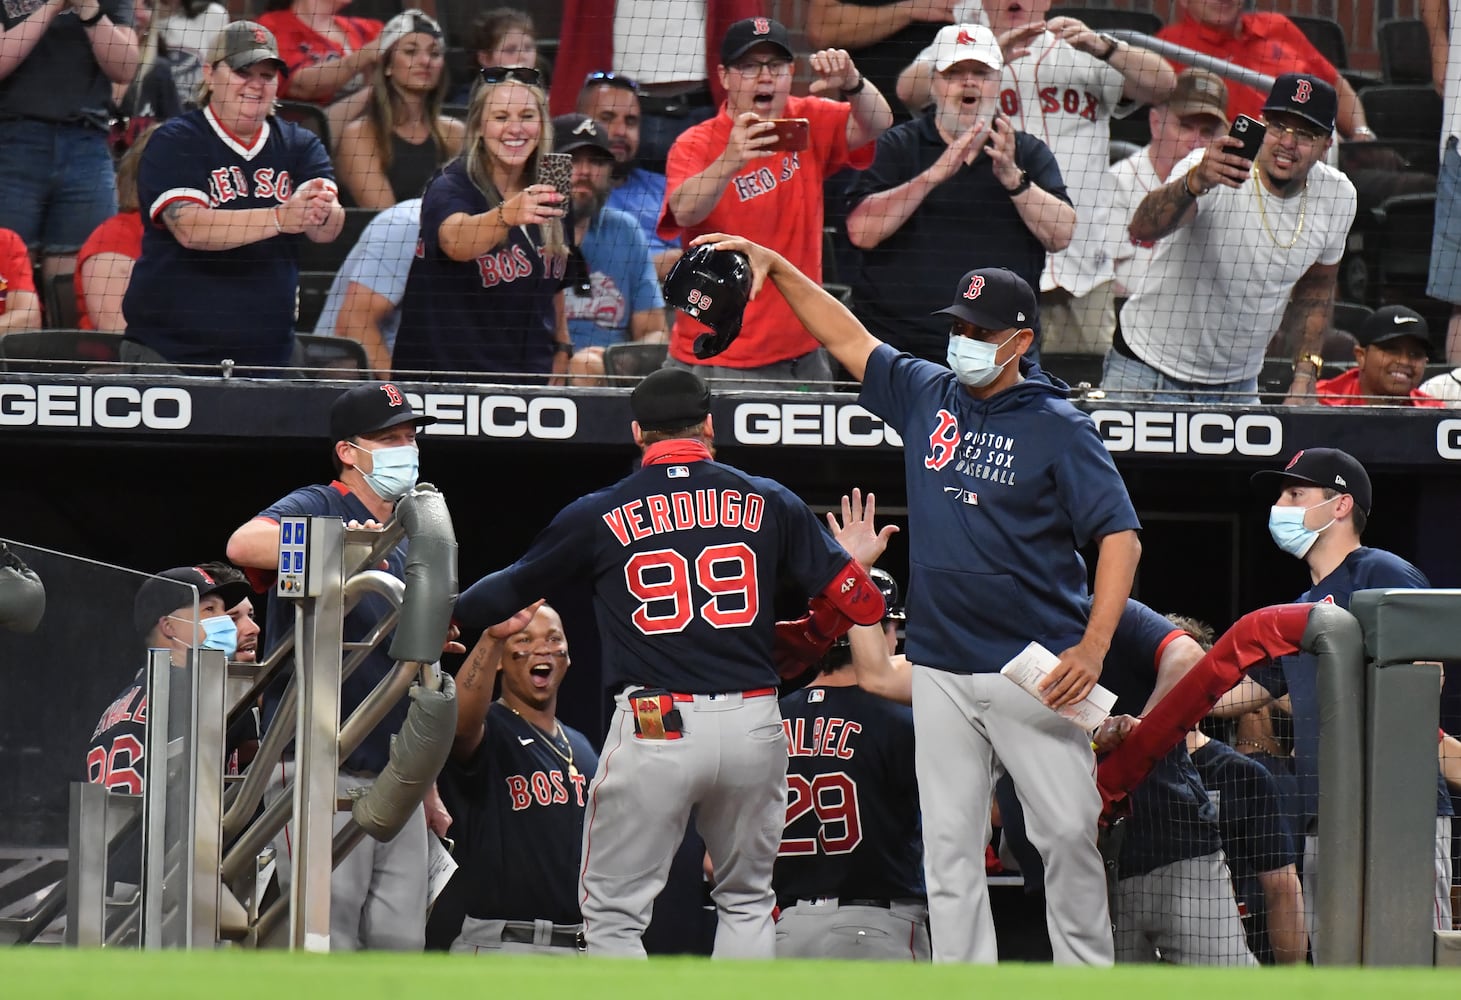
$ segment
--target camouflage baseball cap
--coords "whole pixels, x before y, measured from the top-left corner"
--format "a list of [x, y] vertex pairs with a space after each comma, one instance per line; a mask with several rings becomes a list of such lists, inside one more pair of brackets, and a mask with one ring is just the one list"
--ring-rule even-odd
[[274, 61], [282, 71], [288, 67], [280, 55], [275, 37], [266, 27], [254, 21], [234, 21], [218, 34], [211, 53], [210, 66], [225, 61], [231, 69], [241, 70], [265, 60]]

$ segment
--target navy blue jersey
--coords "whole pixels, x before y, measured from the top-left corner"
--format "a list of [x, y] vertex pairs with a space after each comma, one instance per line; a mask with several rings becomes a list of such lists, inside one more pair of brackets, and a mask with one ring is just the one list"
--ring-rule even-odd
[[90, 740], [85, 760], [87, 781], [123, 793], [138, 795], [142, 793], [147, 715], [146, 685], [142, 670], [101, 715]]
[[[1008, 192], [995, 175], [988, 155], [980, 154], [972, 164], [962, 165], [952, 178], [934, 188], [905, 223], [875, 247], [861, 251], [857, 280], [852, 282], [854, 312], [877, 338], [922, 357], [943, 359], [948, 341], [949, 317], [932, 313], [927, 303], [941, 301], [969, 269], [1007, 266], [1037, 290], [1046, 260], [1046, 250], [1021, 217]], [[869, 196], [901, 186], [927, 171], [948, 148], [929, 114], [896, 126], [879, 136], [874, 164], [854, 177], [847, 194], [849, 211]], [[1055, 156], [1041, 140], [1023, 132], [1015, 134], [1015, 159], [1033, 183], [1068, 204], [1069, 198]], [[1038, 317], [1031, 317], [1029, 324], [1039, 331]]]
[[912, 711], [855, 687], [813, 685], [785, 696], [780, 703], [789, 751], [787, 819], [772, 881], [780, 904], [787, 908], [800, 898], [887, 899], [924, 898], [920, 812], [914, 766], [914, 734]]
[[481, 919], [522, 920], [543, 919], [566, 925], [581, 921], [577, 889], [587, 786], [597, 768], [598, 756], [586, 737], [569, 726], [561, 727], [571, 749], [566, 755], [554, 734], [546, 734], [498, 701], [489, 706], [483, 740], [467, 761], [450, 760], [442, 773], [443, 794], [454, 819], [449, 835], [458, 842], [455, 856], [461, 867], [452, 879], [463, 882], [466, 915]]
[[1266, 899], [1257, 875], [1297, 863], [1299, 841], [1291, 827], [1291, 814], [1285, 812], [1279, 783], [1264, 765], [1237, 752], [1225, 743], [1211, 740], [1190, 755], [1217, 808], [1219, 828], [1232, 877], [1235, 896], [1249, 914], [1245, 924], [1251, 949], [1260, 962], [1272, 964], [1272, 948], [1267, 936]]
[[455, 214], [477, 215], [488, 211], [488, 199], [469, 179], [462, 158], [450, 162], [425, 189], [421, 210], [421, 232], [401, 307], [401, 321], [392, 360], [397, 370], [549, 373], [553, 363], [554, 297], [563, 284], [566, 262], [546, 254], [541, 248], [542, 238], [538, 226], [513, 226], [506, 243], [466, 263], [450, 259], [440, 247], [439, 232], [444, 220]]
[[[1163, 757], [1131, 794], [1132, 813], [1119, 859], [1122, 878], [1142, 874], [1173, 862], [1212, 854], [1221, 848], [1216, 812], [1183, 744], [1179, 743]], [[1168, 643], [1182, 634], [1169, 620], [1135, 600], [1128, 600], [1104, 662], [1100, 683], [1117, 695], [1114, 714], [1140, 715], [1155, 687], [1159, 662]]]
[[320, 177], [334, 183], [329, 156], [317, 137], [295, 124], [270, 116], [250, 145], [227, 132], [205, 107], [165, 122], [151, 138], [138, 170], [138, 197], [146, 221], [141, 254], [134, 267], [123, 305], [128, 337], [147, 345], [176, 363], [216, 363], [228, 357], [243, 365], [282, 366], [291, 362], [298, 273], [297, 256], [302, 234], [285, 234], [225, 251], [190, 250], [182, 245], [162, 221], [162, 213], [175, 201], [224, 211], [281, 206], [306, 181]]
[[801, 500], [782, 485], [712, 461], [701, 443], [675, 438], [649, 447], [640, 469], [613, 486], [577, 500], [562, 510], [514, 565], [479, 580], [459, 598], [456, 615], [464, 624], [480, 628], [499, 622], [561, 584], [577, 580], [592, 586], [601, 646], [603, 679], [612, 690], [632, 683], [687, 693], [717, 693], [776, 687], [779, 679], [770, 659], [775, 628], [772, 600], [779, 578], [788, 577], [806, 597], [821, 591], [850, 559]]
[[899, 354], [886, 344], [871, 352], [859, 401], [894, 427], [903, 438], [908, 505], [911, 511], [907, 654], [912, 662], [956, 673], [995, 672], [1033, 640], [1058, 653], [1080, 642], [1087, 624], [1089, 602], [1086, 568], [1077, 549], [1106, 535], [1140, 526], [1124, 485], [1090, 418], [1066, 401], [1066, 387], [1023, 361], [1026, 380], [985, 400], [975, 400], [947, 368]]
[[[1319, 727], [1318, 723], [1317, 660], [1312, 654], [1298, 653], [1254, 668], [1248, 673], [1276, 698], [1288, 692], [1292, 703], [1295, 752], [1295, 775], [1298, 784], [1300, 817], [1304, 822], [1317, 816]], [[1355, 591], [1377, 588], [1422, 589], [1431, 587], [1429, 581], [1418, 568], [1390, 552], [1360, 546], [1353, 551], [1327, 576], [1296, 599], [1298, 603], [1327, 602], [1347, 610]], [[1452, 815], [1451, 800], [1437, 769], [1437, 815]]]
[[[343, 522], [371, 520], [374, 516], [345, 485], [337, 481], [327, 485], [308, 486], [295, 491], [265, 509], [256, 516], [277, 522], [283, 516], [338, 516]], [[379, 774], [389, 760], [389, 740], [402, 727], [409, 703], [403, 696], [341, 766], [345, 769]], [[390, 643], [387, 635], [341, 685], [340, 720], [346, 719], [386, 674], [394, 669], [394, 662], [387, 653]], [[389, 600], [379, 595], [366, 593], [344, 619], [343, 637], [347, 642], [363, 639], [381, 618], [393, 611]], [[271, 587], [264, 648], [271, 651], [294, 627], [293, 601], [277, 597]], [[407, 545], [404, 541], [390, 553], [379, 568], [403, 580]], [[282, 679], [264, 692], [264, 727], [269, 727], [285, 687]], [[283, 723], [293, 728], [293, 718]]]

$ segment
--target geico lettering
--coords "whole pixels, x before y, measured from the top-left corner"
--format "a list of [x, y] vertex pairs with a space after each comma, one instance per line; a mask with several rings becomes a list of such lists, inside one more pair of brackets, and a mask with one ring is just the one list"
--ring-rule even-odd
[[1439, 457], [1448, 460], [1461, 460], [1461, 419], [1452, 418], [1439, 421], [1436, 430], [1436, 444]]
[[97, 427], [108, 429], [128, 429], [140, 427], [161, 430], [183, 429], [191, 424], [191, 396], [185, 389], [170, 387], [154, 387], [142, 390], [130, 386], [10, 385], [0, 387], [0, 426]]
[[818, 446], [843, 445], [855, 447], [876, 447], [886, 444], [901, 448], [902, 441], [898, 434], [878, 417], [856, 404], [814, 403], [765, 403], [738, 404], [733, 417], [733, 433], [736, 441], [743, 444], [760, 445], [780, 444]]
[[439, 418], [437, 423], [424, 429], [429, 435], [505, 438], [529, 438], [539, 440], [568, 440], [575, 436], [577, 429], [577, 408], [573, 399], [547, 396], [528, 398], [509, 395], [480, 396], [458, 393], [405, 393], [414, 409]]
[[1219, 412], [1173, 413], [1154, 411], [1095, 410], [1090, 413], [1108, 451], [1153, 454], [1243, 455], [1255, 457], [1270, 457], [1279, 453], [1283, 446], [1283, 429], [1281, 421], [1275, 416], [1267, 414], [1244, 414], [1236, 416]]

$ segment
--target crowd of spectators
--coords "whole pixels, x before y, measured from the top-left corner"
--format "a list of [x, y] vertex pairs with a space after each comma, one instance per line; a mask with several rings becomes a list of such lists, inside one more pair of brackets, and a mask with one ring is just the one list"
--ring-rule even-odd
[[[14, 294], [6, 329], [74, 326], [124, 335], [126, 360], [286, 368], [300, 356], [291, 331], [359, 339], [370, 372], [559, 377], [589, 382], [604, 376], [603, 349], [619, 342], [666, 343], [667, 362], [747, 386], [822, 382], [842, 376], [778, 305], [774, 290], [752, 303], [740, 338], [715, 359], [695, 358], [690, 346], [703, 328], [687, 316], [650, 317], [652, 296], [585, 257], [636, 253], [642, 235], [657, 279], [666, 276], [687, 237], [715, 229], [740, 233], [778, 249], [816, 280], [847, 285], [845, 302], [880, 338], [922, 357], [941, 359], [947, 332], [919, 304], [971, 266], [1009, 266], [1041, 291], [1031, 357], [1106, 356], [1103, 386], [1113, 398], [1255, 399], [1260, 371], [1287, 357], [1295, 366], [1287, 400], [1303, 403], [1349, 366], [1360, 322], [1335, 330], [1339, 264], [1368, 214], [1367, 192], [1438, 184], [1423, 171], [1376, 183], [1373, 156], [1347, 177], [1336, 145], [1376, 140], [1356, 87], [1286, 17], [1216, 0], [1179, 0], [1158, 38], [1261, 74], [1296, 74], [1286, 97], [1164, 57], [1067, 16], [1049, 17], [1049, 2], [810, 3], [800, 33], [769, 18], [755, 0], [707, 3], [700, 16], [648, 15], [644, 4], [566, 3], [553, 61], [540, 52], [533, 18], [509, 6], [482, 11], [450, 60], [448, 32], [427, 12], [406, 9], [386, 22], [351, 15], [344, 0], [271, 0], [256, 21], [277, 74], [257, 136], [220, 132], [218, 154], [203, 169], [210, 214], [256, 205], [283, 210], [303, 177], [237, 198], [254, 147], [300, 123], [320, 140], [329, 197], [353, 212], [383, 212], [423, 197], [429, 224], [473, 217], [475, 237], [448, 251], [461, 285], [453, 305], [398, 288], [432, 286], [432, 232], [406, 262], [409, 223], [349, 226], [351, 245], [309, 256], [337, 286], [318, 322], [285, 316], [301, 277], [300, 226], [197, 242], [225, 293], [133, 297], [131, 322], [122, 307], [134, 275], [151, 274], [147, 240], [174, 235], [160, 205], [137, 201], [132, 188], [176, 200], [164, 153], [145, 158], [136, 147], [153, 126], [185, 118], [214, 92], [228, 10], [203, 0], [50, 0], [2, 22], [0, 65], [0, 223], [27, 246], [35, 278], [5, 277]], [[533, 147], [504, 191], [478, 171], [479, 208], [436, 219], [432, 208], [472, 162], [497, 163], [489, 117], [503, 109], [474, 99], [505, 82], [531, 95], [511, 142]], [[265, 271], [276, 316], [259, 330], [271, 349], [220, 338], [219, 310]], [[573, 111], [602, 127], [612, 161], [603, 184], [588, 156], [555, 157], [550, 120]], [[23, 303], [28, 286], [48, 305], [48, 283], [74, 270], [75, 320], [35, 316]], [[1406, 406], [1428, 399], [1427, 389], [1370, 379], [1349, 399]], [[1222, 134], [1242, 114], [1272, 126], [1250, 161]], [[337, 322], [349, 285], [386, 290], [365, 321]], [[807, 119], [807, 148], [789, 150], [766, 118]], [[1175, 221], [1138, 208], [1162, 188], [1189, 202]], [[513, 206], [546, 185], [562, 197], [551, 219]], [[1447, 155], [1442, 155], [1437, 257], [1449, 252]], [[1433, 313], [1425, 361], [1452, 359]], [[189, 349], [154, 351], [161, 322]], [[1142, 150], [1112, 141], [1113, 131], [1152, 136]], [[1449, 300], [1449, 278], [1432, 267], [1432, 292]], [[1425, 12], [1433, 36], [1445, 31], [1430, 3]], [[398, 359], [394, 329], [407, 330]]]

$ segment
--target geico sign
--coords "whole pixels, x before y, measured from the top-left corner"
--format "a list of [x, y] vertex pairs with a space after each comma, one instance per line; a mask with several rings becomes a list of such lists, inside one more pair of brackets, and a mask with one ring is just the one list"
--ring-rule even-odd
[[0, 426], [20, 426], [121, 429], [144, 428], [160, 430], [186, 429], [191, 423], [191, 397], [187, 390], [174, 387], [153, 387], [144, 389], [122, 385], [14, 385], [0, 385]]
[[1436, 446], [1439, 457], [1448, 460], [1461, 460], [1461, 419], [1452, 418], [1442, 420], [1438, 423], [1436, 431]]
[[529, 438], [543, 440], [564, 440], [573, 438], [577, 430], [577, 407], [572, 399], [548, 396], [478, 395], [458, 393], [406, 393], [413, 408], [422, 413], [436, 417], [439, 422], [424, 428], [426, 434], [435, 435], [504, 438]]
[[1196, 412], [1192, 413], [1109, 410], [1094, 410], [1090, 414], [1109, 451], [1158, 454], [1241, 455], [1267, 458], [1279, 453], [1283, 446], [1283, 429], [1278, 417], [1266, 414], [1232, 414], [1217, 412]]
[[901, 437], [878, 417], [856, 404], [755, 402], [736, 405], [733, 420], [733, 436], [736, 443], [752, 445], [784, 445], [876, 447], [885, 444], [901, 448]]

